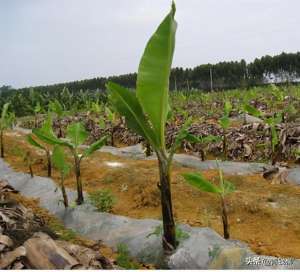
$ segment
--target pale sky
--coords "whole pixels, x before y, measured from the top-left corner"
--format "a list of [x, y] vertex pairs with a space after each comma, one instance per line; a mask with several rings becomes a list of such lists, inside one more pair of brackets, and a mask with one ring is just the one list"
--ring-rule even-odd
[[[17, 87], [43, 85], [91, 78], [101, 76], [118, 75], [137, 71], [139, 60], [147, 41], [160, 22], [170, 9], [171, 0], [8, 0], [0, 0], [0, 85], [10, 85]], [[278, 54], [282, 52], [295, 52], [300, 51], [300, 37], [299, 33], [300, 19], [300, 0], [176, 0], [177, 9], [176, 18], [178, 25], [177, 40], [174, 58], [173, 67], [193, 67], [201, 64], [244, 59], [251, 62], [255, 57]]]

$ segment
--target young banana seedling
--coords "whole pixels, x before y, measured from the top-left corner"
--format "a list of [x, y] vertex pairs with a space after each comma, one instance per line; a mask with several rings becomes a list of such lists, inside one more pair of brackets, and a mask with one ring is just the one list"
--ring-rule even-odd
[[282, 122], [283, 116], [282, 112], [281, 112], [274, 114], [274, 116], [266, 118], [263, 117], [263, 113], [259, 110], [248, 104], [247, 103], [244, 107], [245, 112], [247, 112], [253, 116], [263, 118], [264, 123], [268, 125], [269, 127], [269, 133], [270, 145], [269, 143], [270, 149], [270, 153], [272, 165], [276, 163], [277, 158], [279, 155], [279, 149], [278, 151], [279, 143], [278, 134], [276, 130], [276, 126]]
[[230, 101], [226, 100], [224, 106], [224, 111], [223, 116], [219, 119], [219, 123], [222, 128], [223, 149], [223, 153], [224, 159], [227, 159], [228, 155], [227, 142], [227, 131], [230, 125], [230, 120], [229, 115], [232, 109], [232, 105], [231, 105]]
[[[100, 129], [105, 129], [106, 126], [105, 121], [105, 120], [102, 114], [103, 110], [103, 104], [99, 101], [99, 97], [95, 102], [93, 100], [91, 103], [91, 107], [87, 114], [88, 117], [91, 121], [92, 122], [90, 126], [92, 131], [95, 131], [97, 127], [96, 128], [97, 124], [99, 125]], [[94, 139], [96, 138], [93, 135]]]
[[39, 115], [42, 111], [43, 110], [39, 101], [38, 101], [34, 107], [34, 128], [37, 128], [38, 127], [38, 123]]
[[32, 166], [34, 162], [33, 156], [32, 155], [30, 151], [28, 151], [24, 153], [23, 157], [23, 161], [26, 165], [28, 167], [31, 178], [35, 177], [34, 176], [34, 174]]
[[186, 137], [185, 136], [185, 140], [191, 143], [198, 144], [200, 145], [200, 150], [201, 160], [204, 161], [206, 160], [206, 154], [205, 150], [206, 146], [210, 143], [216, 143], [222, 141], [222, 138], [218, 136], [211, 135], [205, 136], [196, 136], [192, 134], [188, 133]]
[[103, 104], [99, 101], [99, 97], [97, 100], [98, 101], [92, 102], [91, 101], [91, 105], [90, 112], [98, 117], [101, 113], [103, 109]]
[[[263, 114], [262, 112], [251, 105], [247, 103], [246, 103], [242, 105], [242, 108], [245, 115], [247, 114], [245, 113], [247, 113], [255, 117], [262, 118]], [[246, 124], [246, 121], [245, 122]]]
[[52, 156], [52, 160], [55, 168], [59, 170], [60, 174], [60, 185], [63, 198], [63, 202], [66, 209], [68, 206], [68, 199], [66, 191], [64, 184], [65, 177], [67, 176], [70, 171], [71, 166], [66, 162], [66, 157], [64, 153], [64, 150], [62, 146], [56, 145], [54, 148]]
[[34, 138], [32, 134], [28, 135], [27, 136], [27, 142], [33, 146], [44, 151], [46, 155], [47, 161], [47, 176], [50, 177], [51, 177], [52, 173], [51, 153], [51, 151], [47, 146], [42, 144]]
[[235, 186], [231, 183], [228, 181], [224, 180], [223, 173], [219, 166], [219, 186], [214, 185], [214, 184], [207, 180], [199, 173], [188, 173], [182, 174], [186, 181], [193, 186], [198, 189], [204, 192], [214, 193], [220, 197], [222, 217], [223, 229], [223, 234], [225, 239], [229, 239], [230, 237], [230, 228], [228, 219], [228, 215], [226, 203], [225, 199], [227, 195], [235, 191]]
[[41, 129], [34, 129], [33, 132], [38, 138], [46, 143], [53, 145], [58, 145], [67, 147], [70, 150], [74, 160], [74, 170], [76, 179], [77, 193], [77, 199], [76, 201], [78, 205], [82, 204], [84, 202], [83, 191], [81, 176], [81, 171], [80, 167], [82, 159], [89, 156], [104, 145], [106, 141], [106, 136], [95, 142], [83, 151], [83, 154], [81, 154], [79, 149], [81, 145], [85, 142], [88, 136], [88, 133], [84, 127], [80, 122], [69, 125], [67, 129], [67, 139], [63, 140], [56, 137], [51, 126], [52, 122], [48, 122], [48, 124]]
[[282, 113], [280, 112], [273, 116], [266, 119], [265, 122], [265, 123], [269, 125], [270, 141], [271, 157], [272, 165], [275, 165], [276, 162], [280, 152], [279, 151], [279, 139], [278, 134], [276, 130], [276, 126], [282, 122]]
[[64, 137], [64, 135], [62, 127], [62, 119], [64, 115], [64, 109], [62, 104], [56, 99], [55, 100], [50, 102], [49, 105], [49, 110], [55, 114], [57, 119], [58, 125], [58, 130], [59, 128], [58, 134], [58, 138], [60, 138]]
[[171, 10], [157, 29], [147, 44], [139, 66], [137, 78], [136, 91], [132, 91], [112, 82], [107, 83], [107, 88], [109, 92], [109, 98], [110, 102], [119, 113], [121, 115], [125, 117], [128, 127], [140, 135], [150, 143], [158, 158], [159, 176], [159, 187], [161, 194], [161, 203], [163, 223], [163, 247], [166, 253], [175, 249], [177, 245], [171, 193], [171, 178], [170, 173], [173, 156], [178, 146], [187, 134], [186, 127], [180, 131], [171, 149], [167, 152], [165, 140], [165, 128], [169, 111], [169, 79], [175, 43], [176, 22], [174, 18], [175, 12], [175, 5], [173, 2]]
[[111, 146], [114, 146], [115, 144], [114, 135], [117, 127], [118, 121], [117, 123], [118, 118], [117, 113], [112, 110], [112, 109], [107, 106], [106, 105], [105, 110], [106, 117], [110, 124], [110, 132]]

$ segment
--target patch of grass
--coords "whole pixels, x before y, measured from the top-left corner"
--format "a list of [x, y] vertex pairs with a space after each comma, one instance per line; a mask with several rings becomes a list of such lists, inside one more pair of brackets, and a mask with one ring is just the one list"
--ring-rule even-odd
[[188, 233], [184, 232], [183, 230], [176, 226], [176, 237], [177, 241], [181, 242], [182, 241], [189, 238], [190, 237]]
[[89, 195], [89, 199], [92, 205], [94, 205], [97, 209], [98, 211], [103, 212], [111, 212], [112, 209], [114, 204], [116, 203], [116, 200], [110, 190], [104, 189], [106, 190], [96, 190], [95, 192], [91, 192]]
[[139, 264], [134, 261], [130, 258], [129, 252], [127, 246], [124, 244], [120, 244], [117, 246], [117, 250], [118, 256], [117, 254], [116, 261], [117, 265], [128, 270], [137, 269], [139, 269]]
[[[176, 227], [176, 238], [178, 242], [182, 242], [184, 240], [189, 238], [190, 237], [188, 233], [184, 232], [182, 229], [177, 226]], [[163, 234], [163, 227], [162, 225], [158, 225], [154, 230], [154, 231], [146, 236], [148, 238], [152, 235], [159, 236]]]
[[163, 229], [162, 225], [157, 225], [159, 226], [155, 227], [154, 231], [146, 236], [146, 238], [148, 238], [153, 235], [158, 236], [162, 235], [163, 231]]
[[60, 240], [70, 241], [74, 241], [77, 237], [76, 232], [70, 229], [66, 229], [63, 224], [56, 220], [51, 220], [49, 223], [49, 228], [57, 235]]
[[209, 253], [208, 254], [210, 259], [213, 259], [219, 255], [220, 251], [221, 251], [220, 246], [216, 245], [214, 245], [213, 248], [209, 249]]

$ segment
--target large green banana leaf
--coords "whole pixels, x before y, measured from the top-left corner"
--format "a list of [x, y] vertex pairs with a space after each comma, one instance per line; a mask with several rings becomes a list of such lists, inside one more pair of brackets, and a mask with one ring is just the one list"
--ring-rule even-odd
[[156, 31], [150, 39], [146, 47], [139, 66], [137, 80], [137, 97], [145, 113], [149, 119], [157, 136], [158, 136], [160, 146], [164, 146], [164, 139], [165, 125], [168, 113], [168, 102], [169, 80], [170, 73], [174, 50], [175, 44], [175, 36], [177, 24], [174, 18], [175, 12], [175, 5], [173, 2], [171, 11], [165, 18]]
[[102, 137], [102, 138], [95, 142], [87, 148], [84, 152], [84, 156], [88, 156], [95, 152], [97, 150], [98, 150], [103, 147], [106, 142], [107, 138], [107, 136], [106, 136]]
[[46, 150], [46, 148], [36, 141], [32, 136], [33, 135], [27, 135], [26, 140], [27, 138], [28, 143], [32, 144], [31, 145], [43, 150]]
[[135, 93], [115, 83], [110, 82], [106, 85], [109, 92], [110, 101], [118, 112], [125, 117], [128, 127], [149, 141], [156, 149], [158, 146], [158, 139], [155, 135], [154, 131], [151, 128], [144, 114], [140, 104], [135, 95]]
[[33, 128], [32, 133], [42, 141], [48, 144], [53, 145], [60, 145], [71, 146], [68, 143], [58, 139], [56, 136], [50, 133], [46, 133], [42, 131], [39, 129], [34, 129]]
[[56, 145], [58, 146], [55, 146], [53, 151], [52, 160], [53, 163], [55, 168], [56, 168], [65, 176], [69, 173], [70, 169], [70, 165], [67, 163], [65, 154], [62, 146]]

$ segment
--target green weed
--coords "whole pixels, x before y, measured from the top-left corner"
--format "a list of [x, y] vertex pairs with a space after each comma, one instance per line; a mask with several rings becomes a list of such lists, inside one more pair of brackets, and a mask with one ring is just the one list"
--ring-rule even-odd
[[[177, 242], [182, 242], [184, 240], [189, 238], [190, 237], [188, 233], [184, 232], [182, 229], [177, 226], [176, 227], [175, 232], [176, 230], [176, 236]], [[148, 238], [152, 236], [152, 235], [159, 236], [163, 234], [163, 226], [161, 225], [157, 225], [159, 226], [155, 227], [154, 231], [146, 236]]]
[[134, 261], [130, 258], [129, 252], [127, 246], [124, 244], [119, 244], [117, 247], [117, 252], [118, 254], [116, 260], [117, 265], [128, 270], [137, 269], [139, 269], [139, 264]]
[[115, 197], [113, 196], [110, 190], [104, 189], [106, 190], [98, 190], [89, 194], [89, 199], [92, 205], [94, 205], [97, 209], [98, 211], [103, 212], [110, 212], [112, 209], [116, 201]]

